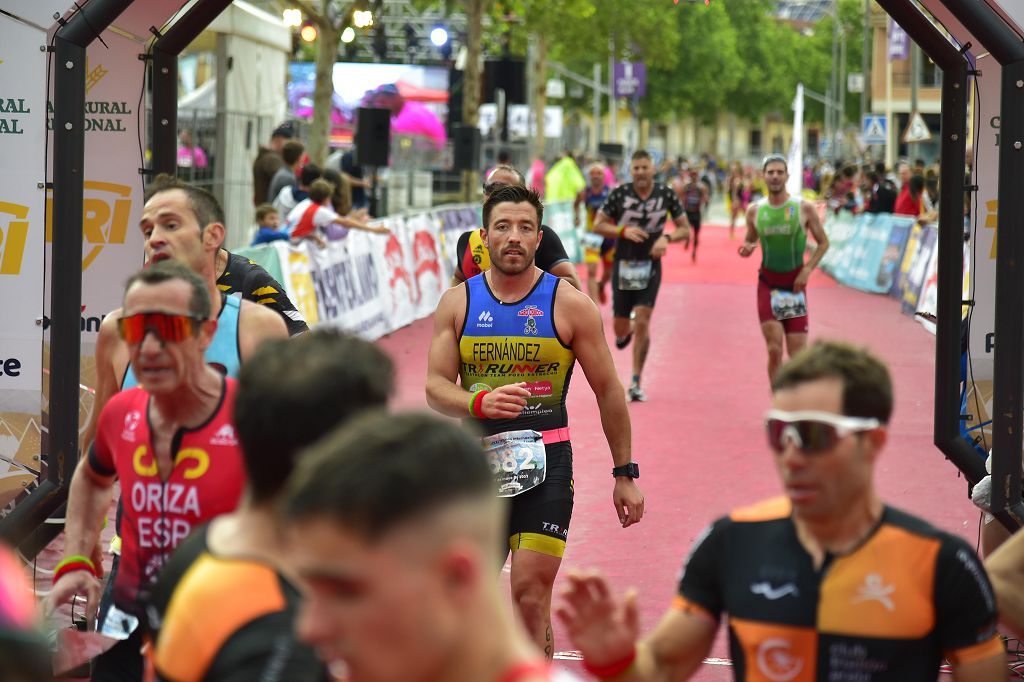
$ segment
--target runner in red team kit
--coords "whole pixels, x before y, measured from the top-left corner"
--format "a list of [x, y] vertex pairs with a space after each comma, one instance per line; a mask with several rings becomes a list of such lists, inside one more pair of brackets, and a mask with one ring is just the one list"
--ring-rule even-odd
[[71, 483], [66, 524], [66, 558], [58, 564], [48, 602], [51, 609], [80, 593], [87, 597], [86, 613], [91, 626], [100, 596], [96, 567], [86, 555], [97, 544], [103, 519], [111, 501], [115, 481], [120, 480], [125, 510], [120, 527], [123, 539], [120, 567], [114, 583], [113, 604], [105, 614], [99, 630], [120, 641], [93, 661], [92, 681], [141, 679], [143, 671], [139, 624], [150, 588], [171, 552], [197, 525], [235, 508], [245, 482], [244, 466], [232, 423], [235, 383], [205, 363], [204, 354], [216, 331], [206, 284], [186, 266], [170, 260], [139, 272], [129, 280], [118, 327], [142, 386], [120, 392], [108, 402], [101, 415], [92, 449], [79, 463]]

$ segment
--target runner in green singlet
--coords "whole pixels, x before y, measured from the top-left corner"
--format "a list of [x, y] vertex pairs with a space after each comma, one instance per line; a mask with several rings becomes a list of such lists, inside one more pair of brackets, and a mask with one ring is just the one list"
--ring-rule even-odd
[[[806, 286], [811, 273], [821, 260], [830, 244], [813, 203], [789, 196], [785, 187], [789, 176], [786, 158], [776, 153], [765, 158], [762, 167], [768, 190], [768, 197], [753, 204], [747, 209], [745, 242], [738, 250], [741, 257], [749, 257], [760, 243], [762, 250], [762, 261], [758, 276], [757, 305], [762, 332], [767, 345], [769, 378], [773, 377], [783, 358], [784, 344], [790, 358], [806, 346], [809, 320], [806, 296]], [[818, 245], [809, 260], [804, 262], [808, 231]]]

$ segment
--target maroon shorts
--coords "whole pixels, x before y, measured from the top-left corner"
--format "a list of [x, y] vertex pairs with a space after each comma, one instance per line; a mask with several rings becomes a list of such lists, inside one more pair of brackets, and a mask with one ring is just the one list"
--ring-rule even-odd
[[808, 315], [782, 320], [776, 320], [771, 308], [771, 293], [772, 289], [792, 290], [795, 281], [802, 269], [802, 267], [789, 272], [781, 273], [761, 269], [758, 276], [757, 299], [758, 316], [762, 324], [769, 321], [778, 321], [783, 325], [785, 333], [807, 333], [809, 324], [809, 301], [808, 305]]

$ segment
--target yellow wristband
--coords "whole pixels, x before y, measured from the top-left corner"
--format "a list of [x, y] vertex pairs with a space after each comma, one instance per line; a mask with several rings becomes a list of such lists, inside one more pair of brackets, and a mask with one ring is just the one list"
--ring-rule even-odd
[[69, 555], [64, 558], [55, 566], [54, 571], [58, 571], [65, 566], [72, 563], [83, 563], [89, 566], [89, 567], [95, 574], [95, 566], [93, 562], [90, 558], [83, 555]]

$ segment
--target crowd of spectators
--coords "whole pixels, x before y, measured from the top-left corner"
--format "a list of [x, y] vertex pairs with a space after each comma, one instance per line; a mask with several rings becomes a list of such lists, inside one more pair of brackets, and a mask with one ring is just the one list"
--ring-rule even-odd
[[253, 164], [254, 196], [256, 229], [251, 245], [256, 245], [279, 240], [310, 241], [323, 248], [328, 241], [343, 239], [351, 228], [379, 234], [388, 234], [387, 228], [367, 225], [370, 218], [364, 191], [373, 185], [363, 178], [361, 169], [354, 165], [351, 153], [331, 155], [323, 168], [311, 162], [303, 143], [295, 138], [293, 126], [286, 123], [273, 130], [269, 147], [261, 147]]

